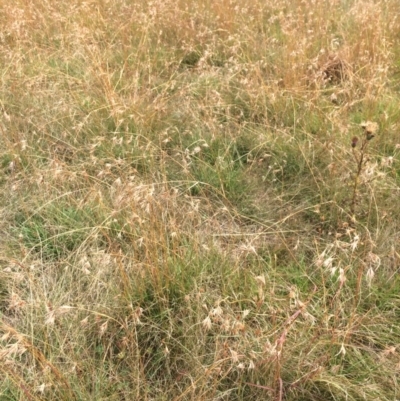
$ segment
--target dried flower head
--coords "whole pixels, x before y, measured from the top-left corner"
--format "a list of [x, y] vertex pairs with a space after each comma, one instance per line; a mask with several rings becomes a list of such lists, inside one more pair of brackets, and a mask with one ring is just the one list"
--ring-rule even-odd
[[359, 137], [354, 136], [352, 139], [351, 144], [352, 148], [355, 148], [357, 145], [359, 139], [357, 138]]
[[371, 140], [375, 135], [375, 134], [378, 130], [379, 127], [377, 123], [376, 122], [366, 121], [368, 122], [363, 122], [361, 125], [365, 133], [366, 137], [367, 140]]
[[368, 133], [375, 134], [377, 131], [379, 127], [377, 123], [375, 122], [368, 121], [366, 122], [361, 123], [361, 127]]

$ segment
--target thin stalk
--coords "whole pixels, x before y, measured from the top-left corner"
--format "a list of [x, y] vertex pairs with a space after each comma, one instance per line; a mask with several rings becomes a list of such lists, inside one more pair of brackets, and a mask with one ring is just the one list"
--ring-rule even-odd
[[360, 176], [362, 172], [364, 162], [365, 152], [368, 145], [368, 140], [364, 139], [362, 143], [360, 150], [359, 157], [357, 156], [355, 148], [353, 146], [353, 153], [357, 166], [356, 174], [355, 175], [353, 187], [352, 196], [350, 207], [350, 212], [352, 216], [352, 219], [355, 220], [355, 210], [357, 199]]

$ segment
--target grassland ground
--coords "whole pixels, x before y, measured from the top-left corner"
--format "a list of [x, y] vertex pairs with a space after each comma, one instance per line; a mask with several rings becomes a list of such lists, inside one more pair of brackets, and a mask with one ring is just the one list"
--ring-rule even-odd
[[0, 229], [0, 400], [91, 401], [219, 401], [319, 401], [400, 400], [400, 205], [400, 3], [396, 0], [289, 1], [284, 0], [146, 1], [115, 0], [52, 2], [15, 0], [11, 2], [0, 1]]

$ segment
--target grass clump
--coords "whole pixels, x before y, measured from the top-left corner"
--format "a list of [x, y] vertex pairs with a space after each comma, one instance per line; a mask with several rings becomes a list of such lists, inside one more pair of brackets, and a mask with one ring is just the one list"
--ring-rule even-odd
[[399, 156], [398, 129], [399, 4], [396, 0], [307, 4], [303, 1], [197, 2], [193, 1], [135, 2], [72, 2], [68, 5], [15, 1], [2, 9], [0, 125], [1, 246], [0, 255], [0, 399], [9, 400], [253, 400], [395, 400], [399, 392], [398, 382], [400, 330], [399, 319]]

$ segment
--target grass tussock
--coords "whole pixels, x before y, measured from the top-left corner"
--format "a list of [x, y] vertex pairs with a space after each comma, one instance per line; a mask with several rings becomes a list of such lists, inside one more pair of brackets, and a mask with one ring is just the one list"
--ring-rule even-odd
[[396, 0], [310, 2], [292, 1], [112, 1], [54, 3], [16, 0], [1, 6], [0, 167], [1, 202], [0, 289], [0, 400], [136, 400], [140, 401], [233, 400], [383, 400], [399, 399], [400, 340], [399, 219], [398, 199], [400, 191], [399, 126], [400, 6]]

